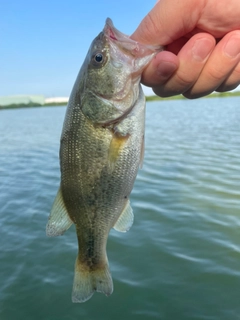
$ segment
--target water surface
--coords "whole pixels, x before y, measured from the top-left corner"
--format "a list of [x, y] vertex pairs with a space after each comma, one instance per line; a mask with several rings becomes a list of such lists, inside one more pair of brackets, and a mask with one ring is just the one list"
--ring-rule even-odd
[[108, 255], [114, 283], [114, 293], [109, 297], [96, 293], [91, 300], [83, 304], [72, 304], [71, 295], [74, 266], [77, 250], [77, 244], [74, 226], [63, 237], [49, 238], [45, 237], [45, 226], [59, 183], [59, 163], [58, 158], [59, 140], [66, 107], [7, 110], [0, 111], [0, 221], [1, 230], [0, 251], [0, 320], [17, 320], [124, 319], [159, 319], [168, 320], [223, 319], [230, 320], [240, 319], [240, 169], [240, 98], [229, 98], [201, 99], [194, 101], [184, 100], [148, 103], [146, 119], [146, 142], [144, 167], [139, 173], [131, 197], [131, 201], [135, 216], [134, 225], [126, 235], [112, 230], [108, 243]]

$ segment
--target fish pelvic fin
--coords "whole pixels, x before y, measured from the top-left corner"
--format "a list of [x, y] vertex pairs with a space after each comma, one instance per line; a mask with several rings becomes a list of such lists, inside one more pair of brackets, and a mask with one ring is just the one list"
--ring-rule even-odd
[[77, 303], [81, 303], [86, 301], [91, 298], [95, 291], [103, 293], [107, 296], [111, 295], [113, 291], [113, 284], [111, 275], [109, 269], [108, 264], [105, 264], [102, 268], [102, 266], [97, 269], [93, 270], [86, 269], [86, 267], [82, 266], [78, 258], [77, 258], [75, 266], [75, 270], [73, 287], [72, 294], [72, 302]]
[[63, 200], [62, 195], [61, 188], [59, 188], [58, 192], [54, 201], [50, 214], [46, 228], [46, 232], [47, 236], [52, 237], [62, 235], [73, 223], [68, 214]]

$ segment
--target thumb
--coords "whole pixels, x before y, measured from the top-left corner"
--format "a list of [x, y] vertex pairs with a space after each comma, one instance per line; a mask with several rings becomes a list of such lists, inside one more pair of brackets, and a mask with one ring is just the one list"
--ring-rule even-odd
[[200, 0], [159, 0], [150, 12], [147, 14], [131, 37], [133, 39], [141, 43], [147, 44], [158, 45], [166, 45], [183, 36], [192, 31], [196, 26], [201, 12], [204, 5], [204, 1]]

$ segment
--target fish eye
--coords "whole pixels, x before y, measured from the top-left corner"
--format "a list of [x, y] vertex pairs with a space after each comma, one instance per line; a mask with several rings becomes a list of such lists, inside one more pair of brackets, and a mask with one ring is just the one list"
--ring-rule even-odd
[[107, 60], [107, 57], [105, 52], [103, 51], [98, 51], [93, 54], [91, 59], [92, 65], [96, 67], [96, 68], [100, 68], [104, 66]]
[[97, 53], [94, 58], [95, 62], [100, 63], [103, 61], [103, 55], [101, 53]]

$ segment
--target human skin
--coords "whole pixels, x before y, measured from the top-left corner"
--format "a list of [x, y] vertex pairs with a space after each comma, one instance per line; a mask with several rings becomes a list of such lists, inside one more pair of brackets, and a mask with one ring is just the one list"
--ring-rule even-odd
[[238, 0], [159, 0], [152, 10], [147, 14], [131, 37], [135, 40], [145, 44], [164, 45], [164, 51], [159, 52], [144, 71], [142, 77], [142, 83], [147, 86], [151, 87], [156, 94], [162, 97], [166, 97], [181, 94], [188, 98], [197, 98], [208, 94], [214, 91], [222, 92], [231, 90], [237, 87], [240, 83], [240, 4]]

